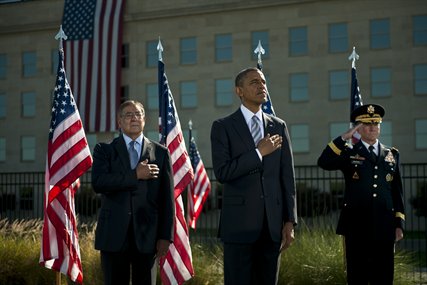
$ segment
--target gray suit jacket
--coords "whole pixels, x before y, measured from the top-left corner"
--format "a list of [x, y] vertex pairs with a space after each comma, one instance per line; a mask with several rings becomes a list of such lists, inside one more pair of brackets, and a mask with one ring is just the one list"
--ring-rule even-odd
[[282, 148], [266, 156], [261, 161], [257, 154], [252, 136], [240, 109], [239, 109], [229, 116], [218, 120], [213, 123], [211, 131], [212, 157], [214, 171], [218, 181], [224, 184], [223, 197], [219, 234], [223, 242], [234, 242], [249, 243], [253, 242], [258, 238], [262, 228], [265, 214], [268, 221], [269, 230], [272, 238], [275, 242], [280, 242], [282, 225], [286, 222], [297, 223], [296, 204], [296, 195], [293, 160], [290, 139], [285, 122], [279, 118], [264, 114], [264, 134], [280, 134], [283, 138]]
[[173, 178], [170, 155], [167, 149], [159, 144], [148, 139], [144, 138], [140, 161], [148, 159], [150, 163], [157, 164], [160, 169], [159, 179], [145, 180], [137, 180], [136, 171], [131, 169], [127, 147], [122, 135], [113, 140], [110, 144], [102, 143], [96, 145], [94, 150], [92, 172], [92, 184], [94, 191], [102, 195], [102, 202], [96, 231], [95, 244], [95, 249], [113, 252], [120, 251], [126, 239], [130, 223], [133, 223], [135, 241], [139, 251], [145, 253], [154, 253], [156, 249], [156, 241], [161, 239], [173, 241], [173, 224], [175, 213]]

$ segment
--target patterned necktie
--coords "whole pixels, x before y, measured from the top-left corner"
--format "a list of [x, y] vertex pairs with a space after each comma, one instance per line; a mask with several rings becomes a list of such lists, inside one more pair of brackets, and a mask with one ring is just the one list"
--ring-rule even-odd
[[134, 146], [138, 146], [139, 145], [135, 142], [137, 141], [131, 141], [129, 144], [129, 150], [130, 164], [132, 169], [135, 169], [139, 160], [138, 153]]
[[369, 146], [370, 155], [372, 160], [375, 161], [377, 160], [377, 156], [374, 151], [374, 146], [372, 145]]
[[258, 117], [254, 115], [252, 118], [251, 133], [253, 137], [256, 146], [258, 143], [261, 139], [261, 130], [260, 123]]

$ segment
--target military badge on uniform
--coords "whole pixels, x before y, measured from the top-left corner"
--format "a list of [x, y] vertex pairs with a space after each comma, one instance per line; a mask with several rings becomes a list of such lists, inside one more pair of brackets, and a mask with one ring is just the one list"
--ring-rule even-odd
[[393, 174], [392, 176], [389, 172], [386, 176], [386, 181], [389, 182], [393, 181]]
[[358, 154], [354, 155], [356, 156], [350, 156], [351, 164], [356, 166], [358, 165], [362, 165], [364, 160], [367, 158], [361, 156]]
[[357, 172], [354, 172], [353, 176], [351, 177], [356, 180], [360, 178]]
[[396, 163], [395, 162], [395, 159], [393, 153], [390, 151], [389, 151], [384, 160], [389, 163], [392, 164]]

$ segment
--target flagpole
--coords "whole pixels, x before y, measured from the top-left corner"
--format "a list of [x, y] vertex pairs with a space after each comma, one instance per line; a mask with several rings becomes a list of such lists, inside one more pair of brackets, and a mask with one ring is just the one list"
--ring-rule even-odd
[[[258, 70], [262, 71], [263, 67], [262, 60], [262, 55], [265, 54], [265, 49], [262, 47], [261, 40], [259, 40], [258, 44], [254, 52], [257, 56], [257, 66]], [[265, 113], [275, 116], [275, 114], [270, 96], [267, 88], [267, 101], [262, 104], [262, 111]]]
[[[67, 38], [66, 34], [65, 33], [62, 28], [62, 25], [60, 25], [60, 28], [58, 33], [56, 34], [55, 39], [59, 41], [59, 50], [62, 50], [63, 48], [63, 40], [66, 40]], [[61, 285], [61, 273], [57, 271], [56, 272], [56, 285]]]

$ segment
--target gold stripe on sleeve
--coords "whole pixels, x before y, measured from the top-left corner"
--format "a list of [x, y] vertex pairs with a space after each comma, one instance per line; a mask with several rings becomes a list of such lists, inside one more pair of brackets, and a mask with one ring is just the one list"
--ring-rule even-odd
[[333, 142], [332, 140], [328, 145], [332, 150], [335, 154], [340, 155], [341, 153], [341, 151]]
[[395, 217], [400, 218], [403, 220], [405, 220], [405, 215], [404, 214], [400, 212], [396, 212], [395, 215]]

